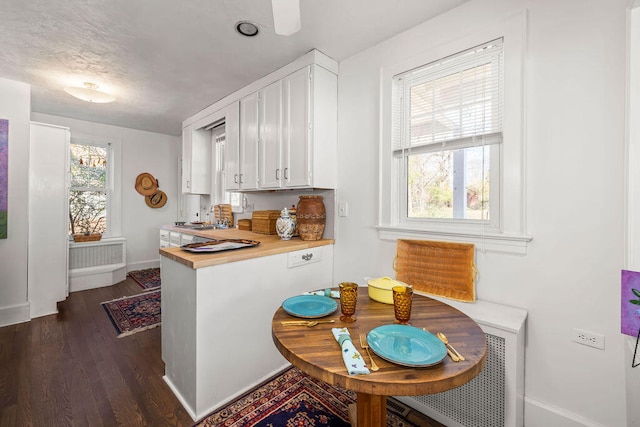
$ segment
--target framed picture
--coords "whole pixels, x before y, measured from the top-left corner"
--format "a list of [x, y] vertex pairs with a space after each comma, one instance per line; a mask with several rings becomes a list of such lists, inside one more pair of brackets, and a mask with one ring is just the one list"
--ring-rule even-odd
[[640, 272], [626, 270], [622, 270], [621, 281], [621, 332], [624, 334], [637, 337], [640, 330]]
[[7, 239], [8, 212], [8, 120], [4, 119], [0, 119], [0, 239]]

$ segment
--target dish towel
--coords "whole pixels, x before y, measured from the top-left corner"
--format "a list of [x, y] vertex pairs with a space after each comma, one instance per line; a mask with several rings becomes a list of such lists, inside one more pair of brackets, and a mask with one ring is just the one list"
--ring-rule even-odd
[[331, 289], [327, 288], [325, 288], [327, 289], [310, 292], [306, 292], [302, 294], [305, 295], [314, 295], [325, 296], [333, 298], [340, 298], [340, 294], [339, 291], [332, 291]]
[[369, 374], [370, 372], [367, 367], [364, 359], [354, 346], [347, 328], [332, 328], [331, 330], [337, 342], [339, 343], [342, 350], [342, 356], [349, 375]]

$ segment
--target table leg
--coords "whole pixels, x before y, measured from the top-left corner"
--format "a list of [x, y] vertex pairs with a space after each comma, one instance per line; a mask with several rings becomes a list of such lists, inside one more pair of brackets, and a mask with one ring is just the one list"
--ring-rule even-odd
[[386, 401], [387, 397], [383, 395], [373, 395], [362, 393], [357, 393], [357, 427], [386, 427]]

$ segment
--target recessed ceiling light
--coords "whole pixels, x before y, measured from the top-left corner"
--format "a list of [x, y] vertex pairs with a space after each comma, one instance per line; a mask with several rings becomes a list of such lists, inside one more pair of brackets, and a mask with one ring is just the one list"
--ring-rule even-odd
[[257, 25], [251, 22], [247, 21], [240, 21], [235, 24], [236, 31], [242, 35], [250, 37], [256, 36], [259, 32]]
[[88, 82], [84, 82], [83, 85], [85, 87], [70, 87], [64, 88], [64, 91], [77, 98], [88, 102], [97, 103], [107, 103], [115, 101], [117, 99], [115, 97], [104, 92], [97, 90], [99, 85], [92, 83]]

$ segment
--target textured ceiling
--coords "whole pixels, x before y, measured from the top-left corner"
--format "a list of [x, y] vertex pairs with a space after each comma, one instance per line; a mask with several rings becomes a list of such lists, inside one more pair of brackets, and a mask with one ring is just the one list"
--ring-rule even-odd
[[[468, 0], [301, 0], [302, 29], [290, 37], [274, 34], [270, 0], [3, 0], [0, 15], [0, 77], [32, 84], [32, 111], [175, 135], [180, 135], [183, 120], [231, 93], [294, 60], [314, 48], [339, 61], [461, 4]], [[86, 81], [97, 83], [101, 89], [116, 96], [118, 101], [108, 104], [91, 104], [77, 100], [63, 91], [66, 86], [79, 86]], [[253, 38], [240, 37], [233, 28], [238, 20], [249, 20], [259, 25], [260, 35]]]

